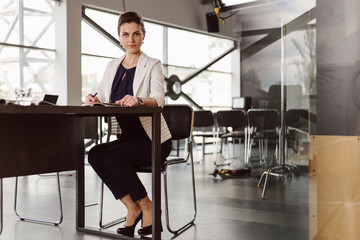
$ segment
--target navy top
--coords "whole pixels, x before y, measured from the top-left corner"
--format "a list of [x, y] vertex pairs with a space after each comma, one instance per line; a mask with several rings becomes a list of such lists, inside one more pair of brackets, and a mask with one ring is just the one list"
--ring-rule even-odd
[[[127, 69], [121, 64], [117, 71], [112, 85], [110, 98], [111, 102], [114, 102], [121, 99], [128, 94], [133, 96], [133, 84], [136, 68], [136, 67], [131, 68]], [[138, 117], [127, 117], [121, 116], [123, 117], [116, 117], [117, 121], [119, 124], [122, 131], [121, 137], [127, 139], [131, 140], [131, 139], [143, 137], [148, 136], [144, 130]]]
[[128, 94], [133, 96], [133, 83], [136, 67], [135, 67], [128, 69], [124, 68], [122, 64], [121, 64], [117, 71], [117, 72], [113, 81], [110, 98], [111, 102], [114, 102], [121, 99], [126, 95]]

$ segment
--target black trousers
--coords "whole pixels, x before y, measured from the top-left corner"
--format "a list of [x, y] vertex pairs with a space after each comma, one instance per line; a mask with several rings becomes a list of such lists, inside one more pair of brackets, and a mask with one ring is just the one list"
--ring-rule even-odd
[[[111, 142], [97, 145], [91, 149], [88, 155], [88, 161], [98, 175], [106, 185], [112, 192], [115, 198], [119, 199], [129, 194], [133, 201], [137, 201], [147, 196], [147, 193], [145, 188], [141, 182], [135, 170], [136, 167], [147, 165], [151, 165], [151, 141], [147, 136], [130, 140], [118, 138], [120, 139]], [[161, 159], [165, 160], [168, 155], [170, 154], [172, 146], [172, 141], [170, 139], [161, 144]]]

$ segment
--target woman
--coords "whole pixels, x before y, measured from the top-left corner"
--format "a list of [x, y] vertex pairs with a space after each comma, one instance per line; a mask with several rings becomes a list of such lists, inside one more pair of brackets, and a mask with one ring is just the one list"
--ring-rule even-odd
[[[152, 226], [152, 203], [134, 168], [151, 163], [151, 117], [116, 117], [122, 132], [115, 141], [95, 146], [89, 151], [88, 160], [95, 171], [112, 192], [115, 198], [120, 200], [127, 208], [126, 225], [116, 231], [120, 234], [132, 236], [137, 223], [142, 219], [142, 228], [137, 231], [140, 236], [151, 234]], [[146, 34], [142, 17], [134, 12], [127, 12], [119, 16], [118, 27], [118, 32], [121, 44], [126, 52], [123, 56], [110, 62], [107, 67], [96, 96], [88, 94], [84, 104], [91, 105], [97, 102], [114, 102], [119, 105], [128, 107], [141, 106], [151, 106], [155, 107], [164, 105], [164, 78], [160, 61], [149, 57], [140, 49]], [[161, 156], [164, 160], [171, 152], [171, 135], [163, 116], [161, 116]]]

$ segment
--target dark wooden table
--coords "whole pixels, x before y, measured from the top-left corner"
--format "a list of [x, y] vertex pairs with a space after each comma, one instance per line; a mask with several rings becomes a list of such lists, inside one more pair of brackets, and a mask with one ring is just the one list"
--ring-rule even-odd
[[[0, 105], [0, 179], [10, 177], [56, 172], [72, 170], [76, 170], [76, 227], [78, 231], [107, 236], [122, 239], [133, 239], [135, 238], [123, 236], [106, 230], [101, 230], [98, 228], [86, 226], [85, 221], [85, 184], [84, 161], [84, 117], [91, 116], [112, 116], [116, 115], [137, 116], [148, 116], [152, 118], [152, 187], [153, 211], [153, 239], [161, 239], [160, 223], [161, 189], [161, 181], [160, 177], [161, 171], [160, 150], [160, 119], [161, 107], [105, 107], [99, 106], [95, 107], [85, 106], [34, 106]], [[2, 199], [0, 199], [1, 203], [1, 219], [0, 234], [3, 226], [2, 217]]]

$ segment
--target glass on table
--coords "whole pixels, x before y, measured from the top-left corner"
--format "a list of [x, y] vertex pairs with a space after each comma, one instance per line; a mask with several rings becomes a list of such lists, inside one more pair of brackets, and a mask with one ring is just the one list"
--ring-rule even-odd
[[22, 106], [30, 106], [32, 101], [32, 88], [15, 88], [16, 102], [18, 104]]

